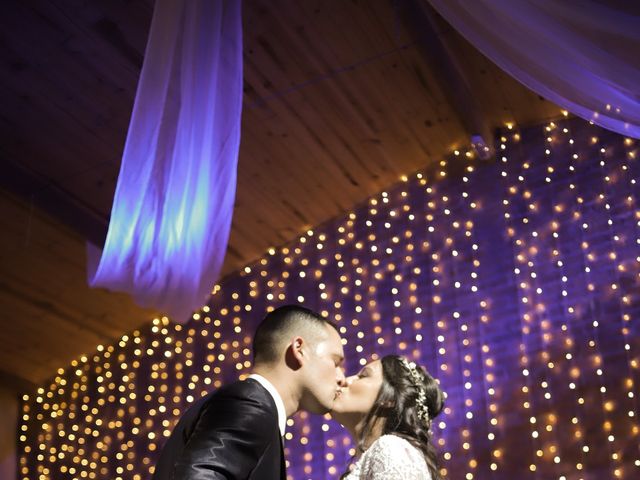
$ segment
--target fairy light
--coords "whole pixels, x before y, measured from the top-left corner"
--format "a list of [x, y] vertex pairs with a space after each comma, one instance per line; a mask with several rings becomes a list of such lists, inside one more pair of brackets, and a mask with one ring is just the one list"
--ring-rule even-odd
[[[453, 356], [451, 350], [455, 344], [450, 338], [447, 317], [442, 311], [441, 305], [443, 300], [442, 293], [442, 283], [445, 278], [442, 257], [441, 237], [436, 233], [438, 205], [437, 189], [430, 185], [424, 188], [426, 211], [424, 227], [426, 231], [421, 247], [421, 251], [425, 261], [425, 283], [428, 281], [431, 305], [431, 318], [437, 319], [434, 329], [437, 373], [433, 374], [444, 383], [449, 383], [446, 379], [451, 378], [453, 371], [448, 360]], [[449, 463], [453, 457], [453, 447], [448, 444], [461, 445], [457, 442], [448, 442], [446, 432], [451, 431], [448, 418], [457, 418], [457, 425], [465, 421], [456, 417], [457, 407], [452, 404], [455, 402], [448, 402], [445, 408], [446, 418], [440, 418], [438, 423], [439, 431], [443, 432], [438, 441], [438, 446], [442, 453], [443, 464], [442, 468], [446, 473], [451, 468]]]
[[[522, 396], [522, 413], [524, 418], [528, 419], [530, 441], [533, 448], [529, 455], [521, 459], [528, 468], [529, 472], [535, 473], [538, 469], [538, 460], [534, 452], [540, 451], [540, 446], [537, 407], [532, 392], [534, 386], [531, 377], [534, 366], [528, 350], [530, 343], [531, 327], [533, 322], [531, 311], [532, 296], [529, 280], [534, 270], [529, 271], [534, 265], [529, 259], [525, 243], [521, 235], [517, 235], [522, 225], [523, 232], [529, 231], [528, 225], [529, 221], [527, 203], [530, 199], [524, 183], [524, 178], [521, 174], [516, 177], [508, 158], [510, 152], [507, 146], [508, 139], [504, 135], [500, 140], [501, 155], [500, 176], [507, 186], [508, 197], [503, 199], [502, 205], [506, 228], [506, 236], [511, 239], [514, 255], [514, 272], [516, 285], [518, 312], [520, 323], [519, 361], [520, 373], [520, 392]], [[530, 166], [526, 161], [521, 167], [524, 171]], [[548, 155], [549, 151], [547, 147], [544, 154]], [[522, 204], [520, 211], [515, 209]], [[494, 450], [494, 456], [500, 450]], [[548, 132], [552, 127], [547, 127]]]
[[[585, 437], [583, 429], [585, 418], [589, 418], [587, 412], [583, 413], [584, 403], [580, 401], [580, 393], [584, 388], [583, 375], [580, 369], [584, 367], [576, 362], [577, 352], [573, 328], [572, 314], [575, 310], [572, 304], [574, 293], [574, 275], [566, 267], [565, 258], [570, 252], [563, 252], [564, 246], [563, 240], [564, 236], [561, 232], [561, 225], [571, 225], [570, 213], [564, 204], [551, 193], [549, 197], [552, 211], [546, 232], [551, 253], [551, 264], [555, 266], [555, 277], [559, 277], [560, 289], [554, 292], [558, 306], [558, 315], [560, 326], [557, 333], [559, 337], [563, 337], [563, 346], [562, 353], [564, 357], [556, 357], [548, 365], [550, 371], [555, 372], [559, 391], [560, 385], [568, 387], [563, 394], [564, 398], [573, 397], [575, 404], [573, 411], [566, 411], [564, 415], [557, 413], [553, 415], [557, 422], [565, 425], [557, 428], [572, 432], [573, 436], [573, 442], [558, 442], [567, 456], [576, 459], [575, 466], [583, 466], [588, 460], [589, 447], [583, 442]], [[563, 142], [568, 138], [568, 146], [575, 144], [566, 126], [562, 131], [560, 147], [566, 148]], [[571, 179], [576, 169], [570, 159], [564, 173], [565, 177]], [[580, 475], [580, 469], [575, 473]]]
[[[604, 444], [611, 461], [612, 476], [619, 478], [621, 474], [619, 467], [619, 455], [614, 451], [612, 443], [616, 437], [610, 433], [613, 425], [608, 412], [607, 391], [604, 381], [606, 377], [603, 353], [600, 340], [601, 336], [600, 331], [602, 317], [598, 308], [593, 308], [595, 304], [592, 299], [587, 306], [580, 306], [571, 309], [570, 313], [576, 315], [576, 310], [584, 311], [583, 315], [588, 314], [586, 318], [590, 325], [592, 334], [587, 344], [592, 353], [589, 363], [593, 369], [586, 370], [592, 374], [589, 382], [591, 395], [578, 398], [581, 404], [596, 402], [601, 404], [602, 412], [601, 422], [603, 438], [596, 441], [600, 450]], [[595, 277], [594, 273], [599, 270], [600, 264], [596, 263], [596, 257], [595, 252], [591, 251], [592, 245], [591, 239], [597, 219], [584, 210], [585, 202], [592, 203], [588, 197], [574, 193], [573, 200], [575, 207], [572, 218], [578, 232], [582, 257], [583, 278], [586, 284], [586, 297], [593, 299], [598, 284], [601, 276]], [[597, 150], [596, 157], [598, 163], [603, 164], [598, 155], [603, 153], [604, 148], [600, 146], [597, 137], [592, 137], [591, 146]], [[585, 160], [575, 151], [571, 156], [577, 163]], [[593, 447], [586, 440], [583, 449], [586, 453], [590, 453]], [[605, 220], [610, 226], [610, 220], [604, 216], [597, 220]], [[589, 410], [589, 414], [593, 417], [594, 411], [593, 405]], [[571, 183], [572, 191], [576, 192], [575, 183]], [[602, 200], [602, 194], [596, 192], [596, 196]], [[576, 174], [576, 167], [572, 170], [573, 178]], [[590, 197], [593, 192], [587, 193]], [[596, 198], [592, 199], [597, 202]]]
[[[479, 202], [469, 196], [467, 190], [459, 191], [457, 202], [448, 196], [442, 196], [443, 213], [445, 219], [442, 223], [447, 227], [445, 240], [446, 254], [450, 256], [453, 286], [448, 296], [454, 301], [451, 323], [455, 326], [461, 344], [458, 348], [463, 385], [463, 390], [465, 426], [462, 431], [463, 448], [467, 453], [465, 478], [472, 479], [476, 477], [478, 464], [474, 425], [478, 421], [474, 418], [479, 414], [477, 396], [472, 393], [477, 391], [476, 385], [477, 377], [482, 377], [484, 387], [484, 365], [478, 371], [471, 367], [478, 364], [483, 365], [483, 355], [478, 337], [481, 330], [477, 316], [475, 305], [477, 305], [477, 270], [480, 266], [480, 262], [475, 253], [478, 247], [473, 238], [473, 213]], [[466, 166], [463, 178], [464, 184], [474, 180], [475, 166], [471, 163]], [[466, 297], [469, 301], [462, 301]], [[467, 155], [466, 159], [473, 158]]]
[[[555, 196], [555, 190], [551, 189], [544, 197], [537, 199], [539, 203], [546, 202], [545, 211], [538, 221], [540, 237], [544, 237], [544, 243], [540, 241], [534, 242], [537, 248], [545, 252], [546, 260], [538, 277], [532, 280], [537, 292], [547, 301], [539, 309], [543, 316], [542, 326], [547, 328], [542, 337], [546, 346], [541, 356], [547, 367], [542, 387], [546, 390], [543, 397], [551, 404], [547, 408], [545, 432], [546, 448], [542, 453], [548, 464], [556, 467], [552, 470], [548, 465], [547, 470], [557, 475], [567, 470], [558, 468], [565, 457], [576, 459], [576, 468], [580, 469], [586, 462], [589, 449], [584, 443], [584, 435], [581, 423], [584, 417], [582, 409], [584, 403], [580, 395], [583, 384], [580, 371], [581, 366], [575, 362], [576, 352], [571, 317], [569, 277], [573, 278], [572, 272], [566, 271], [561, 251], [564, 247], [560, 233], [560, 225], [570, 225], [571, 221], [566, 208]], [[558, 183], [573, 177], [577, 155], [572, 151], [575, 142], [566, 126], [554, 128], [550, 125], [552, 132], [549, 143], [550, 153], [545, 156], [544, 173], [546, 183]], [[560, 409], [554, 397], [574, 398], [575, 408]], [[563, 440], [562, 434], [566, 430], [574, 433], [570, 441]], [[559, 284], [560, 288], [546, 288], [546, 283]], [[555, 395], [547, 389], [553, 382]], [[569, 157], [568, 161], [557, 161]]]
[[[466, 189], [461, 192], [461, 203], [468, 206], [468, 216], [464, 223], [456, 221], [452, 224], [456, 229], [460, 229], [463, 234], [462, 238], [466, 239], [465, 256], [468, 256], [468, 260], [461, 258], [460, 265], [465, 271], [469, 278], [471, 303], [472, 307], [469, 312], [474, 321], [467, 320], [467, 324], [473, 325], [475, 331], [470, 334], [470, 338], [479, 337], [475, 350], [480, 359], [480, 373], [482, 378], [483, 390], [486, 394], [485, 399], [485, 415], [487, 420], [486, 431], [491, 453], [491, 462], [488, 468], [492, 471], [498, 470], [499, 463], [502, 450], [493, 448], [499, 429], [499, 414], [498, 403], [494, 401], [496, 393], [495, 376], [495, 360], [491, 353], [491, 349], [487, 342], [490, 330], [489, 301], [481, 297], [479, 286], [480, 279], [478, 273], [481, 267], [480, 259], [482, 255], [475, 237], [474, 213], [481, 201], [471, 198]], [[475, 169], [469, 164], [462, 180], [465, 184], [471, 182], [476, 184]], [[474, 361], [473, 354], [467, 353], [464, 357], [468, 369]], [[475, 470], [479, 464], [475, 457], [468, 462], [471, 469]]]
[[[615, 212], [620, 204], [632, 208], [635, 203], [633, 194], [635, 189], [624, 189], [631, 184], [628, 180], [629, 164], [635, 162], [635, 157], [624, 151], [624, 147], [632, 147], [635, 143], [630, 139], [624, 139], [622, 153], [626, 153], [622, 162], [615, 162], [613, 157], [615, 148], [611, 143], [601, 144], [599, 150], [600, 154], [601, 182], [602, 193], [598, 195], [596, 205], [600, 207], [601, 215], [607, 220], [605, 229], [608, 233], [611, 249], [605, 257], [611, 271], [615, 272], [609, 293], [617, 298], [620, 312], [617, 316], [627, 367], [627, 376], [621, 380], [627, 394], [621, 398], [610, 396], [603, 403], [605, 411], [610, 412], [619, 409], [625, 411], [629, 417], [626, 422], [616, 424], [617, 436], [613, 432], [607, 437], [611, 444], [611, 457], [614, 463], [612, 472], [615, 477], [620, 477], [623, 471], [624, 448], [616, 436], [637, 438], [640, 430], [637, 418], [638, 404], [635, 392], [634, 365], [632, 350], [633, 341], [630, 335], [629, 323], [632, 315], [631, 302], [634, 288], [625, 287], [632, 262], [620, 263], [621, 254], [629, 237], [633, 239], [633, 232], [619, 226], [624, 224]], [[618, 189], [622, 189], [620, 196], [615, 194]], [[635, 228], [636, 235], [639, 230]]]
[[[638, 351], [630, 337], [634, 317], [632, 305], [633, 292], [624, 291], [621, 295], [621, 312], [622, 324], [621, 331], [625, 340], [625, 350], [628, 366], [628, 377], [625, 381], [628, 402], [631, 406], [627, 412], [628, 417], [632, 419], [630, 435], [636, 439], [640, 433], [640, 423], [638, 419], [639, 407], [638, 403], [637, 386], [640, 381]], [[634, 219], [635, 224], [634, 233], [620, 231], [614, 238], [621, 246], [640, 245], [640, 212], [637, 201], [637, 182], [636, 178], [640, 178], [640, 162], [637, 155], [637, 141], [627, 137], [624, 141], [624, 154], [626, 160], [621, 167], [622, 172], [621, 176], [626, 189], [624, 201], [625, 207], [635, 212]], [[616, 260], [619, 262], [617, 267], [618, 281], [622, 286], [622, 276], [640, 278], [640, 254], [626, 262], [621, 254]], [[640, 468], [640, 455], [636, 454], [634, 460], [634, 465]]]

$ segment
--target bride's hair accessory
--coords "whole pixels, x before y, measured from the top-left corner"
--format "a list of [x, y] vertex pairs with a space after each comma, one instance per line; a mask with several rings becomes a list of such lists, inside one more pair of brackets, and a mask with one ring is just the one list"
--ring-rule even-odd
[[419, 419], [428, 424], [430, 423], [429, 411], [426, 400], [426, 390], [424, 386], [424, 380], [418, 370], [418, 368], [414, 362], [409, 362], [405, 357], [401, 357], [401, 363], [406, 370], [410, 373], [413, 384], [417, 390], [418, 394], [416, 402], [417, 410]]

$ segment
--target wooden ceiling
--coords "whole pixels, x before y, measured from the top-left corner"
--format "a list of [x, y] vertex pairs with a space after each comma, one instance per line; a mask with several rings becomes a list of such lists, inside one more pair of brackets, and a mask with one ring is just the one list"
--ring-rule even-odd
[[[305, 229], [336, 216], [407, 175], [469, 143], [470, 136], [512, 122], [531, 125], [558, 115], [560, 109], [537, 96], [500, 71], [431, 11], [424, 0], [245, 0], [243, 7], [245, 87], [237, 196], [232, 231], [223, 274], [227, 275], [260, 256], [267, 248], [288, 242]], [[86, 287], [86, 242], [100, 243], [104, 238], [153, 8], [153, 0], [100, 0], [86, 1], [12, 0], [4, 3], [0, 24], [0, 155], [4, 171], [0, 193], [0, 300], [0, 379], [20, 389], [42, 382], [74, 358], [149, 321], [156, 313], [139, 308], [125, 295]]]

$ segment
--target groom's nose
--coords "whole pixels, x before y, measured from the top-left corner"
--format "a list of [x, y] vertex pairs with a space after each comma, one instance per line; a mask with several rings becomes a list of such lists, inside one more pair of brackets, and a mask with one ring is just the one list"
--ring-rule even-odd
[[343, 387], [347, 385], [346, 383], [346, 379], [344, 373], [344, 371], [342, 367], [337, 367], [337, 382], [340, 387]]

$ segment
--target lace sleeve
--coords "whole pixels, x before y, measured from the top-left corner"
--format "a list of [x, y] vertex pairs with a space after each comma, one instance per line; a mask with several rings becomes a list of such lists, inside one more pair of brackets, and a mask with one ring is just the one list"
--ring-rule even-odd
[[393, 435], [383, 435], [362, 455], [362, 469], [360, 478], [364, 480], [432, 480], [422, 452], [416, 448], [403, 438]]

